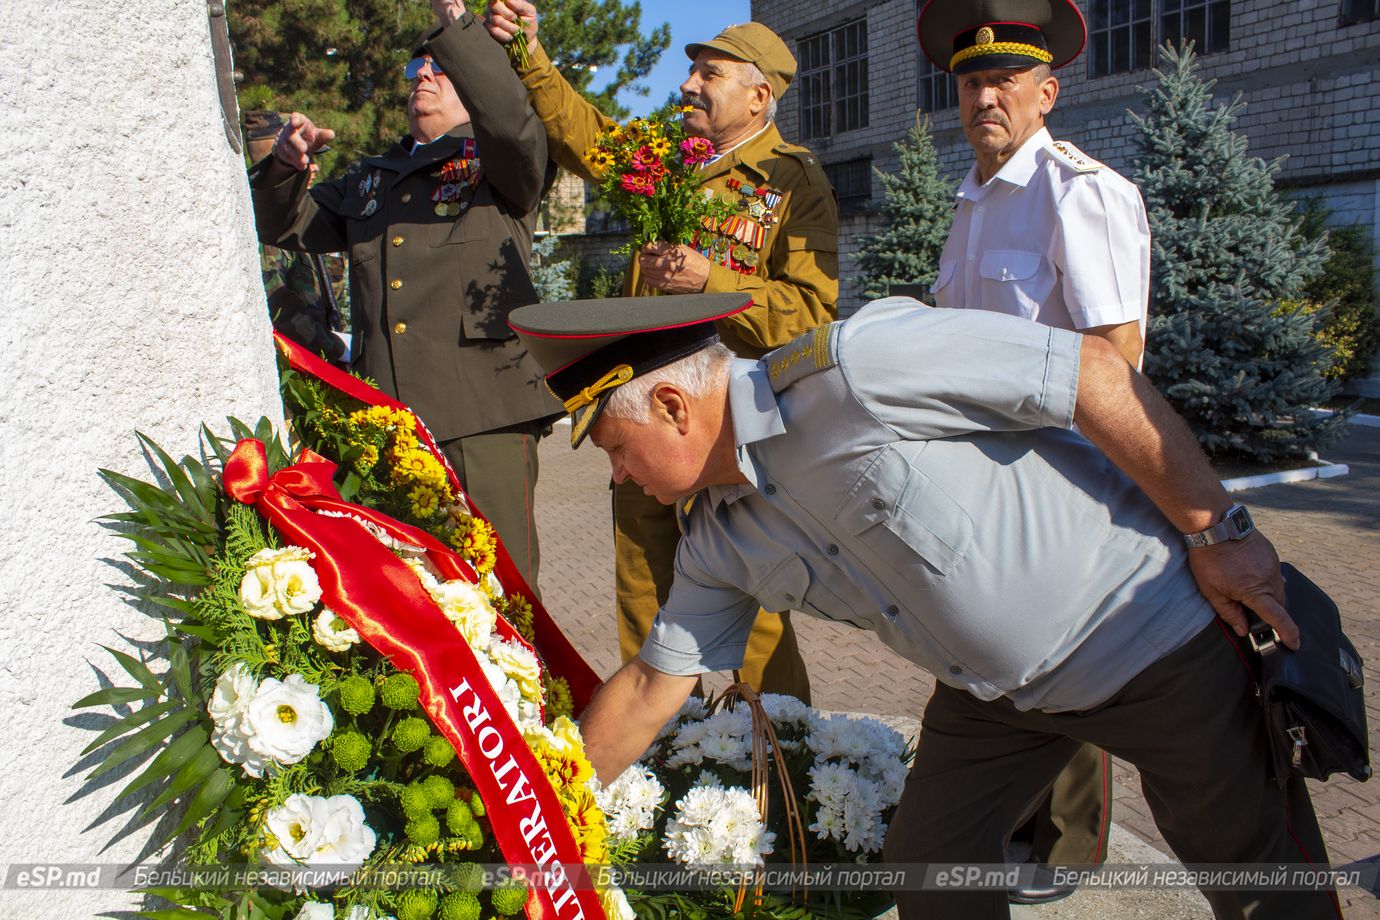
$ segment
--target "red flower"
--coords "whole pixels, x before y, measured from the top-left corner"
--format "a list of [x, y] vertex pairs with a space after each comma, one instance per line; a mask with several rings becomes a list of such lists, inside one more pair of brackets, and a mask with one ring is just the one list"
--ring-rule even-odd
[[661, 167], [660, 157], [655, 154], [648, 146], [642, 145], [632, 156], [632, 168], [637, 172], [641, 173], [646, 172], [655, 167]]
[[697, 165], [706, 162], [715, 156], [715, 151], [712, 143], [705, 138], [695, 137], [682, 141], [680, 145], [682, 152], [682, 162], [686, 165]]
[[654, 193], [655, 187], [655, 180], [644, 174], [628, 173], [621, 176], [621, 188], [627, 192], [651, 197]]

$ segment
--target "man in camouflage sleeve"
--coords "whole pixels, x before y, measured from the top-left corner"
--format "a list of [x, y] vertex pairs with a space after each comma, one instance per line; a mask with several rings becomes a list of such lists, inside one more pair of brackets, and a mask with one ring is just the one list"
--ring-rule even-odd
[[[773, 121], [776, 107], [796, 72], [796, 61], [783, 40], [763, 24], [749, 23], [729, 27], [712, 40], [684, 47], [692, 67], [680, 90], [691, 111], [685, 116], [686, 133], [710, 140], [718, 156], [702, 168], [704, 187], [727, 199], [738, 210], [700, 249], [663, 242], [643, 246], [629, 266], [626, 294], [740, 292], [751, 296], [752, 307], [718, 323], [722, 341], [741, 357], [755, 358], [834, 318], [838, 299], [837, 212], [833, 192], [815, 156], [806, 148], [784, 142]], [[674, 509], [660, 504], [632, 484], [614, 484], [616, 583], [620, 648], [624, 662], [637, 655], [670, 588], [679, 533]], [[584, 100], [557, 71], [537, 38], [537, 12], [526, 0], [494, 0], [489, 9], [489, 30], [499, 42], [510, 41], [524, 25], [528, 42], [528, 64], [518, 71], [547, 133], [553, 160], [589, 181], [598, 181], [584, 154], [604, 128], [617, 123]], [[751, 635], [741, 677], [757, 689], [809, 698], [809, 684], [788, 614], [761, 611]]]
[[[345, 355], [344, 343], [333, 332], [330, 314], [321, 286], [326, 279], [319, 278], [308, 254], [261, 244], [261, 272], [271, 319], [275, 329], [293, 341], [332, 362], [339, 362]], [[279, 112], [257, 110], [246, 113], [244, 121], [247, 153], [251, 163], [257, 163], [269, 154], [283, 123]]]
[[491, 522], [529, 584], [536, 587], [539, 559], [532, 504], [537, 474], [537, 441], [560, 407], [542, 385], [540, 372], [505, 323], [511, 309], [537, 300], [528, 268], [538, 205], [554, 174], [542, 129], [504, 55], [458, 0], [431, 0], [441, 25], [421, 38], [404, 73], [413, 84], [408, 104], [409, 133], [382, 155], [353, 162], [343, 177], [306, 189], [309, 158], [335, 135], [294, 112], [270, 155], [252, 168], [251, 184], [260, 239], [282, 247], [311, 252], [347, 251], [351, 261], [352, 367], [415, 410], [437, 440], [477, 507]]

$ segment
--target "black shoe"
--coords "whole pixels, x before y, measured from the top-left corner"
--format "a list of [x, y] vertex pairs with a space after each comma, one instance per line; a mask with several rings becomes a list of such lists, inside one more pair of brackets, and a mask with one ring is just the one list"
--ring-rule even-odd
[[1041, 885], [1037, 879], [1033, 884], [1026, 886], [1018, 886], [1008, 890], [1008, 903], [1023, 905], [1036, 905], [1054, 902], [1069, 896], [1076, 891], [1076, 886], [1060, 885]]

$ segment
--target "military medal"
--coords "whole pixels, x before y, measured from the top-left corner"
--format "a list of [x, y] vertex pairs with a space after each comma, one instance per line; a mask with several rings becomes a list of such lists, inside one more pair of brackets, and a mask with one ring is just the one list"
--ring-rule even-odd
[[371, 198], [365, 205], [363, 211], [363, 216], [368, 217], [374, 214], [378, 208], [378, 203], [376, 199]]

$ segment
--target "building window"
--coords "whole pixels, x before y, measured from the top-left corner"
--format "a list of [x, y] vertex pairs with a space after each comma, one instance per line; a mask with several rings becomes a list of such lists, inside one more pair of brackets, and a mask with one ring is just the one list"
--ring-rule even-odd
[[1380, 18], [1380, 0], [1341, 0], [1341, 25], [1349, 25]]
[[937, 112], [956, 106], [958, 101], [956, 83], [950, 74], [937, 68], [922, 51], [919, 55], [919, 72], [918, 76], [919, 92], [918, 107], [927, 114]]
[[799, 41], [801, 134], [803, 138], [817, 138], [867, 127], [869, 122], [867, 45], [866, 22], [865, 17], [820, 34]]
[[[1149, 67], [1153, 61], [1154, 45], [1152, 0], [1092, 0], [1090, 13], [1088, 46], [1089, 58], [1089, 77], [1099, 77]], [[1185, 0], [1164, 0], [1168, 4], [1179, 4]]]
[[1230, 0], [1162, 0], [1161, 27], [1161, 41], [1177, 45], [1184, 39], [1192, 41], [1198, 54], [1206, 54], [1229, 50], [1230, 40]]
[[824, 164], [823, 169], [835, 192], [840, 215], [851, 215], [863, 212], [871, 198], [872, 161], [870, 157], [866, 157], [832, 164]]

